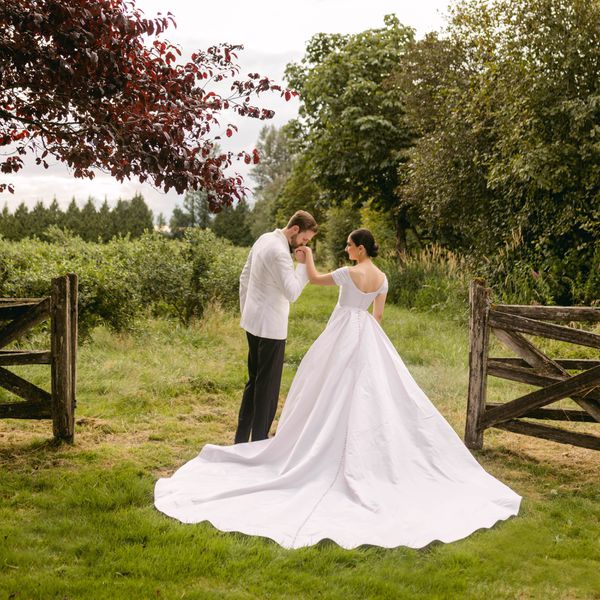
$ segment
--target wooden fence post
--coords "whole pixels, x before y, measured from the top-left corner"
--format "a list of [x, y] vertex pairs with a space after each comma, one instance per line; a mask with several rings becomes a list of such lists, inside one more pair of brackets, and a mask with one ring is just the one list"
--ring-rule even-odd
[[72, 286], [69, 276], [52, 279], [51, 312], [51, 342], [52, 362], [51, 371], [53, 432], [56, 439], [72, 442], [74, 433], [74, 347], [72, 321]]
[[481, 418], [485, 410], [486, 400], [487, 365], [489, 337], [489, 327], [490, 291], [485, 286], [485, 282], [479, 278], [471, 282], [469, 293], [470, 301], [470, 334], [468, 401], [465, 434], [465, 445], [471, 449], [481, 449], [483, 445], [483, 431], [480, 427]]
[[72, 419], [74, 419], [74, 412], [77, 402], [76, 390], [77, 366], [78, 342], [78, 278], [77, 274], [71, 273], [68, 274], [69, 284], [70, 312], [71, 349], [71, 377], [73, 414]]

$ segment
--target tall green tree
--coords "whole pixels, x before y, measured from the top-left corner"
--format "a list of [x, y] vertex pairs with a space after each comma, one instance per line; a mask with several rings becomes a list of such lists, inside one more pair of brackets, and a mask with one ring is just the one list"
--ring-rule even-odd
[[143, 197], [139, 192], [133, 196], [129, 202], [127, 224], [127, 232], [133, 237], [139, 237], [146, 231], [152, 231], [153, 229], [154, 218], [151, 210], [146, 203]]
[[211, 224], [213, 216], [210, 210], [208, 200], [207, 194], [201, 190], [197, 191], [189, 191], [185, 194], [182, 207], [175, 206], [169, 224], [172, 234], [178, 237], [182, 236], [185, 229], [190, 227], [209, 228]]
[[97, 233], [98, 237], [104, 242], [108, 242], [115, 234], [115, 226], [113, 222], [111, 210], [106, 197], [98, 210], [97, 219], [98, 232]]
[[271, 125], [261, 128], [256, 146], [258, 152], [261, 160], [251, 168], [250, 175], [255, 183], [254, 192], [259, 194], [266, 188], [271, 185], [278, 179], [285, 179], [289, 174], [291, 169], [292, 155], [288, 130], [285, 126], [280, 128]]
[[234, 206], [228, 207], [224, 209], [216, 215], [212, 224], [212, 229], [217, 236], [230, 240], [234, 245], [241, 246], [248, 246], [252, 244], [253, 238], [250, 230], [249, 221], [250, 212], [249, 207], [246, 201], [242, 199]]
[[81, 210], [81, 217], [80, 228], [77, 233], [86, 241], [97, 241], [99, 236], [98, 215], [93, 198], [90, 196], [84, 205]]
[[563, 302], [592, 300], [575, 292], [596, 268], [594, 254], [600, 234], [600, 154], [597, 137], [600, 109], [600, 0], [470, 0], [456, 4], [444, 40], [431, 36], [409, 48], [401, 69], [402, 86], [411, 81], [413, 98], [431, 98], [429, 115], [407, 103], [407, 113], [421, 133], [402, 177], [400, 196], [418, 210], [432, 237], [450, 247], [489, 258], [498, 279], [507, 277], [515, 264], [530, 265], [530, 270], [551, 279], [553, 300]]
[[74, 197], [73, 197], [70, 202], [65, 213], [64, 222], [65, 228], [69, 230], [78, 235], [81, 230], [82, 226], [81, 219], [81, 212]]
[[309, 168], [315, 175], [315, 183], [326, 192], [329, 203], [338, 204], [350, 199], [357, 208], [367, 201], [374, 201], [380, 209], [394, 212], [397, 231], [397, 246], [400, 251], [406, 250], [407, 230], [412, 226], [408, 210], [399, 202], [396, 192], [399, 182], [398, 170], [413, 139], [413, 133], [406, 119], [402, 91], [392, 76], [406, 52], [407, 45], [414, 40], [414, 30], [401, 24], [393, 14], [384, 18], [384, 27], [365, 31], [356, 35], [318, 34], [309, 41], [302, 62], [288, 65], [286, 72], [287, 82], [301, 93], [300, 121], [301, 141]]
[[260, 157], [260, 162], [252, 167], [249, 176], [256, 182], [253, 190], [255, 202], [251, 212], [250, 221], [250, 227], [253, 238], [257, 238], [263, 233], [273, 229], [277, 223], [276, 208], [277, 198], [290, 175], [292, 168], [292, 154], [290, 146], [291, 142], [287, 127], [278, 128], [271, 126], [266, 126], [261, 129], [256, 147]]

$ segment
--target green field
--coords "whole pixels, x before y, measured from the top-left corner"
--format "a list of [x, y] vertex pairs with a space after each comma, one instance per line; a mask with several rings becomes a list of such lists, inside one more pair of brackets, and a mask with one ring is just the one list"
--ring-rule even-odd
[[[494, 430], [486, 432], [484, 449], [476, 455], [485, 468], [525, 497], [520, 516], [449, 545], [435, 543], [422, 550], [363, 547], [349, 552], [328, 541], [311, 548], [289, 551], [268, 540], [218, 531], [208, 524], [182, 525], [153, 509], [153, 483], [197, 454], [205, 443], [231, 443], [241, 391], [245, 382], [245, 340], [237, 316], [214, 308], [203, 321], [186, 328], [167, 320], [142, 321], [133, 332], [121, 336], [99, 327], [80, 349], [75, 445], [53, 445], [49, 421], [0, 420], [0, 599], [129, 599], [374, 598], [505, 599], [600, 598], [600, 453]], [[465, 323], [387, 306], [383, 326], [422, 388], [461, 435], [464, 427], [467, 377], [467, 332]], [[335, 289], [308, 288], [292, 310], [281, 404], [304, 352], [323, 328], [335, 300]], [[490, 400], [506, 400], [523, 392], [524, 386], [490, 382]], [[38, 366], [14, 369], [47, 386], [48, 367]]]

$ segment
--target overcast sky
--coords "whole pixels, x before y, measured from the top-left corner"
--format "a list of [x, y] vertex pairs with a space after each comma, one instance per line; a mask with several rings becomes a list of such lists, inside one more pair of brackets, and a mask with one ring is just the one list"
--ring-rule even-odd
[[[224, 42], [244, 45], [244, 51], [239, 54], [240, 75], [255, 71], [281, 82], [286, 64], [302, 58], [306, 42], [312, 35], [322, 32], [356, 33], [366, 29], [382, 27], [384, 14], [395, 13], [403, 24], [413, 27], [419, 37], [429, 31], [440, 29], [444, 23], [444, 16], [449, 0], [371, 0], [367, 2], [355, 0], [305, 0], [301, 4], [271, 0], [229, 0], [225, 2], [191, 2], [187, 0], [172, 0], [168, 4], [158, 0], [137, 0], [137, 4], [149, 17], [170, 10], [175, 16], [177, 27], [168, 29], [164, 37], [180, 46], [185, 59], [195, 50]], [[22, 201], [31, 206], [39, 199], [47, 203], [55, 196], [62, 207], [74, 196], [81, 205], [90, 195], [100, 202], [107, 198], [111, 205], [120, 197], [129, 199], [138, 191], [142, 193], [156, 216], [160, 211], [168, 217], [178, 200], [176, 192], [165, 194], [134, 180], [120, 184], [110, 176], [99, 173], [93, 181], [73, 178], [63, 165], [53, 165], [47, 171], [29, 164], [21, 173], [0, 181], [13, 181], [16, 194], [0, 193], [0, 206], [7, 202], [11, 210]], [[240, 131], [222, 144], [224, 148], [237, 151], [254, 147], [260, 128], [269, 122], [279, 127], [297, 114], [298, 101], [286, 102], [274, 96], [264, 95], [262, 105], [277, 111], [272, 121], [256, 121], [251, 119], [229, 120], [239, 123]], [[247, 167], [239, 162], [237, 172], [247, 176]], [[252, 181], [246, 177], [246, 185], [251, 187]]]

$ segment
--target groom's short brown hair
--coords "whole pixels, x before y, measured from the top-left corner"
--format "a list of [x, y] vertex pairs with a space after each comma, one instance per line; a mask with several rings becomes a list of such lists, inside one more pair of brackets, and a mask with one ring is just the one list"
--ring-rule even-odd
[[291, 217], [287, 225], [288, 229], [292, 227], [297, 225], [299, 228], [299, 232], [304, 232], [309, 230], [316, 233], [318, 229], [318, 226], [316, 221], [312, 215], [306, 211], [299, 210]]

